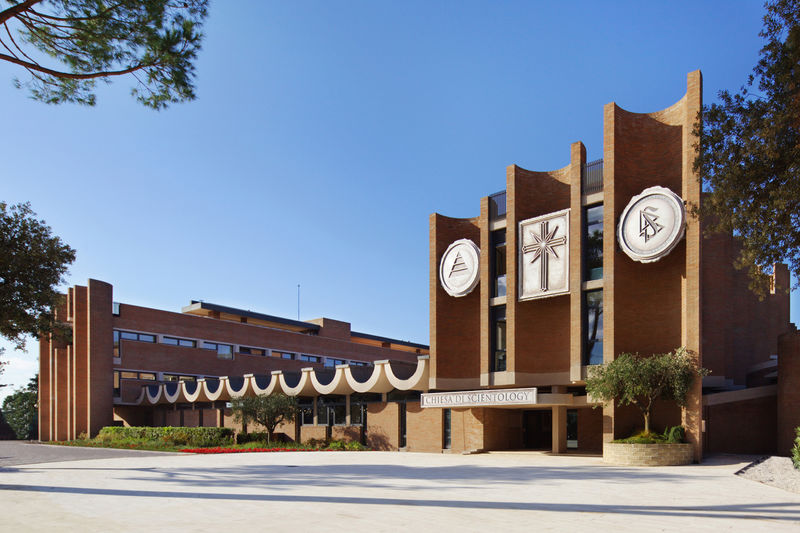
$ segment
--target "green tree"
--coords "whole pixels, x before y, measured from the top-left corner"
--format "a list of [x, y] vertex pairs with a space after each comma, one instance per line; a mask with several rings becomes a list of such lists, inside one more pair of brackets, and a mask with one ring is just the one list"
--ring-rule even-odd
[[94, 87], [97, 80], [109, 81], [111, 77], [128, 75], [135, 81], [131, 92], [140, 103], [155, 109], [164, 108], [170, 104], [194, 99], [194, 61], [201, 46], [202, 36], [199, 30], [207, 14], [207, 0], [5, 0], [10, 6], [0, 12], [0, 22], [5, 30], [0, 38], [0, 59], [19, 66], [30, 74], [28, 81], [14, 80], [17, 87], [26, 86], [34, 99], [53, 104], [68, 102], [95, 105]]
[[266, 429], [269, 441], [271, 441], [272, 435], [276, 427], [286, 421], [290, 421], [294, 416], [297, 410], [297, 402], [295, 397], [291, 397], [281, 393], [275, 393], [268, 396], [260, 396], [235, 399], [232, 402], [232, 408], [235, 420], [245, 426], [250, 422], [256, 422]]
[[42, 220], [38, 220], [29, 203], [20, 204], [9, 207], [4, 202], [0, 202], [0, 282], [0, 334], [21, 349], [25, 347], [25, 335], [39, 336], [48, 333], [66, 333], [65, 329], [54, 321], [54, 309], [62, 300], [63, 296], [56, 291], [56, 287], [64, 281], [63, 277], [75, 257], [75, 251], [52, 234], [51, 228]]
[[746, 83], [737, 94], [724, 90], [718, 93], [720, 103], [704, 107], [695, 129], [700, 138], [694, 166], [710, 194], [702, 199], [702, 206], [694, 206], [694, 213], [701, 215], [709, 231], [732, 232], [742, 244], [736, 267], [747, 269], [750, 275], [750, 288], [763, 297], [769, 286], [769, 275], [775, 262], [786, 262], [794, 275], [800, 277], [800, 0], [772, 0], [767, 2], [763, 28], [760, 34], [765, 43], [760, 52], [760, 59]]
[[20, 388], [12, 394], [5, 398], [2, 409], [4, 417], [9, 425], [13, 430], [17, 439], [31, 440], [38, 438], [38, 422], [37, 405], [38, 375], [29, 381], [28, 385], [24, 389]]
[[690, 353], [684, 348], [679, 348], [671, 352], [644, 357], [637, 354], [623, 353], [609, 364], [590, 366], [586, 384], [587, 393], [592, 397], [604, 403], [615, 401], [622, 405], [632, 404], [641, 410], [644, 420], [644, 430], [646, 434], [650, 433], [650, 416], [655, 401], [659, 399], [675, 401], [680, 407], [685, 407], [689, 389], [694, 379], [706, 375], [708, 371], [698, 367]]

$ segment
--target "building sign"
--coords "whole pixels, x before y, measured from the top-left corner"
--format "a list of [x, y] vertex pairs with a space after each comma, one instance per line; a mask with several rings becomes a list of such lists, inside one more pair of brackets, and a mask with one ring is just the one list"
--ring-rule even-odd
[[441, 284], [445, 291], [452, 296], [457, 297], [466, 296], [476, 287], [480, 279], [479, 256], [480, 252], [478, 246], [472, 241], [468, 239], [461, 239], [454, 242], [447, 248], [440, 261], [439, 274]]
[[621, 248], [631, 259], [644, 263], [654, 262], [669, 254], [684, 236], [686, 215], [683, 200], [668, 188], [657, 186], [645, 189], [641, 194], [633, 197], [621, 215], [618, 227], [618, 240]]
[[526, 388], [524, 389], [505, 389], [431, 393], [425, 393], [421, 395], [421, 408], [479, 407], [537, 405], [537, 388]]
[[519, 300], [525, 300], [553, 296], [569, 292], [569, 209], [526, 220], [519, 223], [519, 286]]

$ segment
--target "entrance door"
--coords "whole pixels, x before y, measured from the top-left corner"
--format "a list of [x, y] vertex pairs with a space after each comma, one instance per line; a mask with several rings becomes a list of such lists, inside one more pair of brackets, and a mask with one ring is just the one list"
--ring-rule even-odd
[[552, 449], [552, 412], [549, 410], [530, 410], [523, 412], [523, 444], [526, 449], [548, 450]]

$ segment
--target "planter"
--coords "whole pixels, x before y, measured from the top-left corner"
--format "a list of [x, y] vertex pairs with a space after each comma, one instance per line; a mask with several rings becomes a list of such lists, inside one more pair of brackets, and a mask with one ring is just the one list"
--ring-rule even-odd
[[693, 460], [693, 449], [690, 443], [668, 444], [640, 444], [618, 443], [603, 443], [603, 462], [611, 464], [629, 466], [666, 466], [691, 464]]

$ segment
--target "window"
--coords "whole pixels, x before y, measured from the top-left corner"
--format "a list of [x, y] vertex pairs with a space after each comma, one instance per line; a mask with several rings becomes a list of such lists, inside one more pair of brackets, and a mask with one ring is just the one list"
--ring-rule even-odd
[[603, 205], [599, 204], [585, 208], [584, 248], [584, 280], [595, 280], [603, 278]]
[[346, 402], [345, 397], [341, 396], [318, 397], [318, 425], [346, 425]]
[[177, 375], [167, 374], [163, 374], [162, 377], [162, 381], [167, 382], [175, 382], [179, 381], [179, 377]]
[[140, 373], [139, 374], [139, 380], [155, 381], [157, 376], [153, 373], [146, 372], [142, 372]]
[[112, 302], [112, 314], [115, 316], [120, 316], [120, 303], [118, 302]]
[[492, 323], [491, 328], [492, 341], [491, 352], [490, 371], [495, 372], [506, 371], [506, 305], [493, 307], [491, 310]]
[[205, 349], [216, 351], [218, 359], [226, 359], [228, 360], [233, 359], [232, 345], [203, 341], [202, 347]]
[[504, 229], [491, 232], [492, 249], [493, 253], [492, 264], [492, 277], [493, 281], [492, 288], [492, 297], [506, 296], [506, 233]]
[[329, 420], [328, 416], [329, 412], [324, 400], [322, 397], [317, 397], [317, 424], [325, 426], [328, 425]]
[[[154, 343], [156, 339], [155, 335], [142, 333], [138, 333], [125, 331], [115, 331], [115, 339], [119, 338], [125, 340], [133, 340], [143, 342]], [[116, 334], [120, 335], [117, 338]]]
[[122, 371], [119, 374], [121, 379], [138, 379], [138, 372]]
[[115, 398], [119, 398], [121, 393], [120, 392], [120, 374], [118, 371], [114, 371], [113, 378], [113, 397]]
[[443, 419], [443, 449], [451, 449], [451, 409], [442, 409]]
[[351, 366], [367, 366], [370, 364], [365, 362], [359, 361], [352, 361], [352, 360], [347, 363]]
[[594, 290], [584, 292], [583, 318], [584, 336], [584, 343], [583, 364], [588, 365], [603, 364], [603, 290]]
[[304, 354], [300, 354], [297, 358], [297, 360], [309, 362], [316, 362], [316, 363], [320, 362], [320, 358], [321, 357]]
[[398, 403], [399, 425], [399, 440], [398, 447], [403, 448], [407, 447], [407, 416], [406, 403]]
[[303, 425], [314, 425], [313, 414], [313, 399], [307, 398], [301, 398], [298, 402], [298, 407], [300, 422]]
[[161, 343], [176, 346], [196, 348], [196, 341], [192, 340], [173, 337], [163, 336], [161, 342]]
[[340, 365], [345, 364], [345, 361], [341, 359], [327, 358], [325, 358], [324, 365], [326, 367], [335, 367], [336, 365]]
[[350, 425], [355, 425], [357, 426], [362, 425], [365, 418], [366, 404], [355, 400], [351, 396], [350, 411]]
[[196, 381], [196, 377], [194, 376], [189, 376], [181, 375], [180, 377], [179, 375], [178, 381], [187, 381], [192, 382]]
[[567, 429], [566, 436], [568, 449], [574, 449], [578, 448], [578, 413], [577, 409], [568, 409], [566, 415]]
[[121, 353], [120, 340], [131, 340], [143, 342], [154, 343], [156, 342], [156, 335], [141, 333], [113, 330], [113, 357], [120, 357]]
[[240, 346], [238, 352], [242, 354], [249, 355], [266, 356], [266, 350], [261, 348], [256, 348]]
[[283, 352], [276, 352], [279, 353], [281, 358], [283, 359], [287, 359], [289, 360], [294, 359], [294, 355], [293, 353]]

